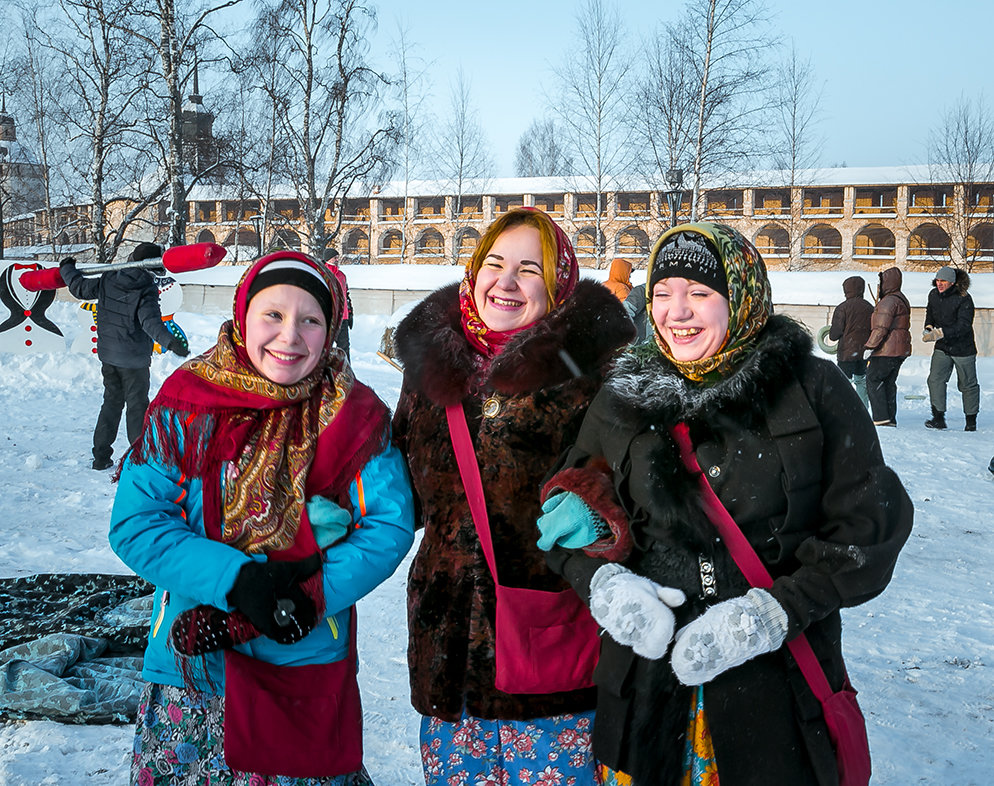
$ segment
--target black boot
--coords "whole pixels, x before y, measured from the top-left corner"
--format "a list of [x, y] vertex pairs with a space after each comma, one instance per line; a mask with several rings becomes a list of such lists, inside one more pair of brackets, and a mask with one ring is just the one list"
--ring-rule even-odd
[[928, 428], [933, 429], [942, 430], [948, 428], [945, 419], [944, 412], [937, 410], [933, 405], [932, 410], [932, 418], [925, 421], [924, 425]]
[[975, 432], [977, 429], [976, 423], [977, 415], [973, 414], [974, 415], [966, 415], [965, 417], [966, 423], [964, 431], [971, 432]]

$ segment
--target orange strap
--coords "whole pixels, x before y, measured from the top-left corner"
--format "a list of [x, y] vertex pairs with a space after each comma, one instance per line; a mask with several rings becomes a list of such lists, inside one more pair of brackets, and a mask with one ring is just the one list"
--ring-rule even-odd
[[[357, 495], [358, 497], [360, 516], [366, 516], [367, 511], [361, 474], [361, 472], [357, 472], [355, 477], [357, 488]], [[357, 529], [362, 523], [357, 522]]]

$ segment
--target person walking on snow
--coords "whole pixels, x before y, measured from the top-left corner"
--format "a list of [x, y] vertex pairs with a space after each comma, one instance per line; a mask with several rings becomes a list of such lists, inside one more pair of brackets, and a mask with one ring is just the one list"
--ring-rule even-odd
[[901, 290], [902, 274], [899, 268], [891, 267], [879, 273], [878, 300], [871, 316], [871, 332], [866, 344], [866, 349], [871, 350], [866, 373], [867, 390], [874, 424], [878, 426], [896, 426], [897, 394], [896, 382], [901, 365], [911, 352], [910, 316], [911, 312], [910, 304]]
[[961, 394], [966, 423], [964, 431], [976, 431], [976, 421], [980, 403], [980, 390], [976, 368], [977, 349], [973, 330], [974, 304], [969, 294], [970, 278], [965, 270], [944, 266], [937, 273], [927, 300], [923, 341], [935, 343], [927, 380], [933, 417], [925, 422], [925, 427], [933, 429], [945, 429], [946, 395], [947, 385], [954, 367], [957, 375], [957, 387]]
[[[93, 433], [92, 470], [105, 470], [112, 466], [113, 443], [116, 439], [122, 413], [127, 407], [126, 424], [128, 442], [133, 443], [139, 436], [149, 402], [150, 367], [154, 341], [183, 358], [190, 353], [186, 342], [173, 335], [162, 321], [156, 285], [150, 271], [138, 268], [125, 268], [107, 272], [97, 278], [86, 278], [76, 267], [75, 259], [68, 257], [59, 262], [60, 273], [70, 293], [78, 299], [97, 301], [97, 355], [100, 360], [104, 391], [102, 404]], [[138, 244], [129, 256], [127, 261], [137, 261], [162, 257], [163, 249], [155, 244], [143, 242]]]
[[867, 363], [864, 357], [865, 346], [871, 332], [870, 327], [873, 306], [864, 298], [865, 282], [861, 276], [850, 276], [842, 283], [846, 300], [837, 306], [833, 314], [829, 335], [829, 339], [838, 342], [836, 353], [837, 364], [842, 371], [851, 381], [864, 404], [869, 407], [866, 378]]

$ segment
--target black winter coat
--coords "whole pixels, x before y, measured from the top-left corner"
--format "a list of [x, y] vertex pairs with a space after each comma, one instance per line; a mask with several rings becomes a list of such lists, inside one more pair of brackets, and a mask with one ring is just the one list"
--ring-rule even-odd
[[956, 269], [956, 282], [944, 292], [940, 292], [934, 285], [928, 296], [924, 325], [942, 328], [944, 337], [935, 343], [935, 348], [953, 357], [973, 356], [977, 354], [973, 325], [974, 317], [974, 304], [969, 294], [970, 278], [966, 270]]
[[[583, 415], [618, 350], [633, 338], [634, 328], [618, 299], [600, 283], [581, 279], [572, 297], [561, 307], [513, 337], [480, 377], [480, 354], [468, 343], [461, 326], [457, 284], [429, 294], [400, 324], [395, 333], [397, 355], [404, 366], [404, 380], [393, 423], [393, 438], [408, 460], [423, 539], [411, 566], [408, 584], [409, 662], [412, 704], [419, 713], [456, 722], [465, 708], [473, 716], [492, 719], [526, 719], [594, 709], [595, 691], [591, 688], [554, 694], [514, 695], [496, 690], [494, 650], [495, 589], [468, 506], [448, 432], [445, 406], [462, 402], [480, 468], [499, 577], [504, 585], [550, 591], [568, 590], [568, 585], [547, 566], [544, 553], [537, 548], [541, 481], [575, 438]], [[493, 393], [502, 402], [493, 417], [482, 417], [482, 402]], [[562, 359], [563, 349], [580, 372], [577, 377]]]
[[59, 266], [62, 277], [72, 295], [81, 300], [97, 300], [97, 355], [102, 362], [122, 368], [141, 368], [150, 366], [154, 341], [166, 348], [173, 337], [162, 321], [157, 288], [151, 274], [144, 269], [128, 268], [107, 272], [96, 278], [88, 278], [78, 271], [74, 263], [64, 263]]
[[871, 331], [871, 317], [874, 307], [864, 298], [865, 280], [859, 276], [850, 276], [843, 283], [843, 290], [847, 300], [837, 306], [833, 313], [829, 336], [831, 340], [839, 342], [837, 348], [837, 361], [842, 362], [858, 360], [863, 357], [865, 346]]
[[[634, 545], [627, 557], [614, 555], [635, 572], [687, 593], [687, 602], [675, 610], [677, 630], [702, 614], [710, 604], [742, 595], [749, 587], [701, 509], [696, 481], [683, 466], [669, 429], [686, 421], [699, 462], [718, 496], [775, 578], [771, 593], [788, 613], [788, 639], [805, 631], [835, 690], [843, 683], [840, 608], [864, 603], [885, 589], [912, 524], [913, 506], [897, 476], [884, 464], [876, 434], [862, 403], [835, 364], [811, 356], [811, 336], [788, 318], [772, 317], [749, 356], [732, 375], [708, 389], [686, 381], [661, 354], [638, 347], [622, 357], [588, 411], [577, 442], [548, 486], [572, 490], [588, 489], [587, 500], [597, 510], [619, 504], [630, 522]], [[785, 646], [721, 674], [702, 688], [722, 786], [838, 783], [835, 758], [818, 703]], [[593, 751], [602, 762], [633, 775], [635, 786], [675, 786], [680, 780], [692, 689], [678, 684], [667, 657], [646, 661], [605, 635], [595, 677], [599, 689]], [[582, 551], [555, 549], [548, 560], [587, 599], [590, 577], [605, 561]], [[600, 466], [610, 467], [609, 501], [597, 500], [596, 481], [575, 482], [574, 476], [597, 472]], [[713, 561], [718, 596], [705, 602], [699, 558]]]

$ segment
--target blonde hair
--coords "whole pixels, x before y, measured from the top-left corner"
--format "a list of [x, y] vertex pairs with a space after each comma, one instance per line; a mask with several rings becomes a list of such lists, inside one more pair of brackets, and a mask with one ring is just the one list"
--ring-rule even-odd
[[514, 208], [496, 219], [488, 228], [478, 243], [469, 263], [471, 273], [474, 281], [484, 261], [499, 236], [505, 231], [521, 225], [533, 227], [539, 231], [542, 253], [542, 274], [547, 296], [549, 311], [553, 309], [555, 302], [556, 277], [559, 252], [554, 224], [549, 216], [541, 210], [530, 208]]

